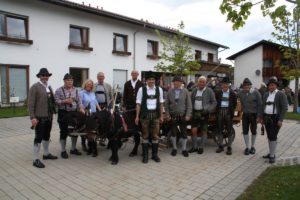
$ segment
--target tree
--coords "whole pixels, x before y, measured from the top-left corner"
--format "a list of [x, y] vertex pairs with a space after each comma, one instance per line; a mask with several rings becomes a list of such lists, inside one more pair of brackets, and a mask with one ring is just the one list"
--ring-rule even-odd
[[272, 34], [276, 41], [280, 43], [281, 46], [280, 49], [282, 51], [284, 59], [289, 61], [283, 64], [280, 64], [281, 70], [283, 74], [286, 79], [291, 80], [295, 79], [295, 87], [294, 106], [293, 111], [297, 113], [298, 102], [298, 98], [300, 70], [300, 4], [300, 0], [285, 0], [285, 3], [293, 6], [288, 9], [286, 5], [275, 5], [280, 1], [276, 0], [260, 0], [256, 2], [249, 0], [223, 0], [220, 6], [221, 14], [227, 14], [227, 20], [233, 23], [232, 30], [237, 30], [243, 26], [250, 15], [253, 6], [260, 5], [263, 16], [269, 16], [272, 21], [273, 26], [275, 30]]
[[189, 44], [189, 38], [185, 36], [183, 32], [180, 31], [184, 29], [184, 23], [182, 22], [178, 25], [178, 29], [176, 30], [176, 34], [172, 35], [166, 35], [168, 36], [162, 35], [157, 29], [156, 32], [160, 40], [160, 44], [161, 42], [163, 51], [160, 51], [161, 59], [162, 59], [155, 67], [156, 71], [167, 72], [172, 73], [176, 75], [181, 76], [192, 74], [196, 71], [200, 69], [200, 64], [194, 59], [194, 55]]

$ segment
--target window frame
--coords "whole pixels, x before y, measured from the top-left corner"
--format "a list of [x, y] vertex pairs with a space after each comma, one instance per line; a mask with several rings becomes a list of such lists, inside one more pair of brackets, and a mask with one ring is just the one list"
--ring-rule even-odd
[[[128, 52], [128, 35], [121, 34], [117, 33], [113, 33], [113, 48], [112, 53], [116, 55], [126, 56], [130, 56], [131, 54], [131, 52]], [[116, 50], [116, 37], [121, 37], [123, 38], [125, 42], [124, 43], [124, 47], [125, 51], [120, 51]]]
[[[147, 55], [146, 57], [150, 59], [156, 60], [161, 58], [158, 54], [159, 46], [159, 42], [157, 41], [151, 40], [147, 40]], [[153, 54], [152, 55], [148, 54], [148, 43], [151, 43], [152, 47]]]
[[[90, 41], [89, 43], [90, 37], [90, 29], [87, 27], [80, 26], [76, 25], [70, 24], [69, 29], [69, 42], [68, 49], [73, 49], [89, 51], [93, 51], [93, 49], [94, 48], [90, 47]], [[84, 36], [83, 32], [86, 31], [86, 37], [85, 35], [86, 39], [85, 37], [86, 42], [85, 43], [81, 41], [81, 45], [79, 45], [71, 44], [70, 37], [71, 28], [75, 29], [79, 29], [80, 31], [81, 36], [81, 40], [83, 40], [83, 34]]]
[[[29, 37], [29, 17], [27, 16], [11, 13], [3, 11], [0, 10], [0, 14], [4, 16], [4, 34], [2, 35], [0, 35], [0, 41], [4, 41], [8, 42], [24, 44], [28, 44], [32, 45], [33, 44], [33, 40], [30, 40]], [[8, 35], [8, 25], [7, 18], [11, 18], [24, 20], [25, 38], [20, 38], [10, 37], [10, 35]]]
[[214, 62], [214, 54], [212, 53], [207, 53], [207, 62], [212, 63]]
[[73, 69], [74, 70], [81, 70], [81, 74], [82, 78], [81, 76], [81, 82], [82, 82], [79, 87], [80, 89], [82, 85], [85, 80], [83, 80], [84, 76], [83, 78], [83, 71], [86, 70], [87, 72], [87, 79], [89, 79], [89, 67], [69, 67], [69, 72], [72, 76], [71, 70]]
[[10, 104], [10, 84], [9, 86], [10, 78], [10, 70], [8, 69], [14, 68], [25, 69], [26, 71], [26, 79], [27, 77], [26, 85], [26, 89], [27, 91], [26, 96], [27, 98], [23, 101], [19, 101], [22, 102], [26, 102], [28, 98], [29, 90], [29, 69], [30, 69], [29, 65], [25, 65], [11, 64], [4, 64], [0, 63], [0, 67], [1, 66], [6, 68], [6, 82], [5, 80], [6, 88], [5, 86], [6, 94], [6, 100], [4, 103], [1, 98], [0, 100], [1, 104]]
[[202, 51], [200, 50], [195, 50], [195, 60], [199, 62], [202, 61]]

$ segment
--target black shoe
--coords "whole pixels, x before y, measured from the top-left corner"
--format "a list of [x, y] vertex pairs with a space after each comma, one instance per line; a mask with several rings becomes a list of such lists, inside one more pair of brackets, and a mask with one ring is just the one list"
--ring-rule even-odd
[[77, 155], [82, 155], [82, 153], [76, 149], [72, 150], [70, 150], [70, 154]]
[[160, 158], [157, 156], [152, 156], [152, 158], [150, 158], [156, 162], [160, 162]]
[[176, 156], [177, 152], [176, 148], [175, 150], [174, 148], [171, 153], [172, 156]]
[[227, 154], [228, 155], [232, 155], [232, 148], [231, 147], [227, 147], [226, 155]]
[[216, 153], [220, 153], [224, 151], [224, 148], [221, 146], [220, 145], [216, 151]]
[[66, 151], [62, 152], [61, 153], [61, 157], [64, 159], [68, 159], [68, 155]]
[[248, 148], [247, 147], [244, 151], [244, 155], [249, 155], [250, 153]]
[[37, 159], [33, 162], [33, 166], [34, 166], [38, 168], [45, 168], [45, 165], [38, 159]]
[[270, 154], [265, 154], [267, 155], [263, 155], [264, 160], [265, 159], [269, 159], [270, 158]]
[[46, 159], [53, 160], [58, 158], [58, 157], [53, 155], [49, 153], [48, 155], [43, 155], [43, 160], [48, 160]]
[[188, 152], [188, 153], [192, 153], [197, 152], [197, 149], [191, 148]]
[[87, 148], [85, 143], [83, 143], [82, 146], [82, 151], [87, 152]]
[[137, 151], [132, 151], [129, 155], [129, 157], [133, 157], [137, 155]]
[[254, 147], [251, 147], [250, 152], [250, 154], [255, 154], [256, 150]]
[[189, 155], [187, 151], [185, 149], [183, 152], [182, 150], [182, 154], [184, 157], [188, 157]]
[[270, 165], [271, 164], [275, 163], [276, 159], [275, 158], [275, 154], [274, 157], [271, 157], [270, 155], [269, 160]]
[[204, 151], [203, 148], [199, 148], [197, 152], [199, 153], [197, 154], [203, 154]]

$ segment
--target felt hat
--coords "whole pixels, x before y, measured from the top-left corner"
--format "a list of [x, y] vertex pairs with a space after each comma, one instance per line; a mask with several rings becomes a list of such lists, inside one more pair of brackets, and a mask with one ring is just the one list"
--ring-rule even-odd
[[38, 74], [35, 75], [39, 78], [41, 75], [45, 75], [50, 77], [52, 74], [53, 73], [49, 73], [47, 69], [48, 68], [41, 68]]

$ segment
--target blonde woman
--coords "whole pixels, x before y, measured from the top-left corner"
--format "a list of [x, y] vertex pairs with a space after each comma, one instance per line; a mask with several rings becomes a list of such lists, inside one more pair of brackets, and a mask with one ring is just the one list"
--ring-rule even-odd
[[[94, 85], [93, 81], [89, 79], [84, 82], [82, 86], [83, 89], [80, 91], [80, 95], [82, 102], [83, 107], [86, 108], [89, 104], [90, 106], [91, 113], [95, 113], [97, 110], [101, 110], [96, 99], [95, 93], [93, 91], [93, 85]], [[97, 152], [96, 143], [94, 139], [95, 139], [95, 136], [88, 135], [88, 144], [89, 148], [87, 151], [85, 140], [86, 142], [86, 138], [83, 135], [82, 140], [82, 147], [85, 152], [86, 150], [88, 155], [93, 154], [93, 157], [96, 157], [98, 153]]]

